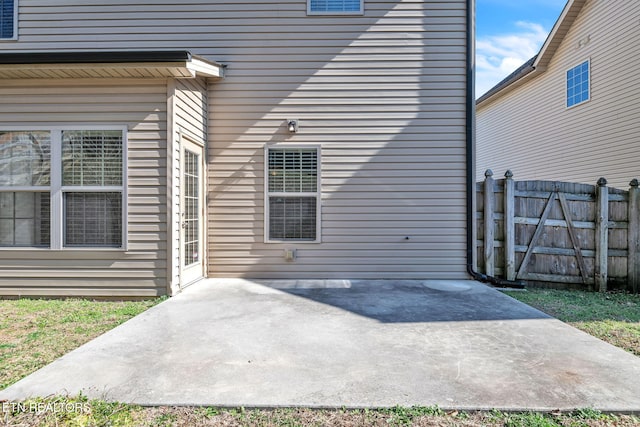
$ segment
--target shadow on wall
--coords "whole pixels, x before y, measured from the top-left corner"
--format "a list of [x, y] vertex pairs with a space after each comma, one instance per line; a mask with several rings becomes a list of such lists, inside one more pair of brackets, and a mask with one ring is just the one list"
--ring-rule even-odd
[[[369, 2], [366, 13], [351, 26], [335, 17], [305, 17], [309, 28], [285, 27], [268, 37], [269, 50], [278, 39], [284, 53], [292, 45], [297, 47], [279, 63], [263, 63], [258, 76], [241, 51], [219, 59], [229, 64], [226, 80], [210, 88], [209, 159], [209, 271], [212, 276], [263, 278], [414, 278], [423, 271], [424, 278], [465, 279], [465, 113], [464, 109], [465, 81], [464, 10], [424, 10], [430, 3], [399, 1], [385, 3]], [[322, 145], [322, 244], [264, 244], [264, 146], [279, 143], [294, 145]], [[290, 117], [300, 120], [300, 132], [290, 134], [284, 125]], [[282, 254], [287, 247], [298, 249], [295, 262], [286, 262]], [[264, 58], [258, 50], [254, 58]]]

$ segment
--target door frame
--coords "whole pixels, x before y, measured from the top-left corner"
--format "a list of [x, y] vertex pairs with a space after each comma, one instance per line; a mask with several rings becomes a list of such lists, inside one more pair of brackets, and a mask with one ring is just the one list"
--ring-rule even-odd
[[[178, 285], [178, 289], [181, 290], [203, 278], [206, 277], [206, 258], [207, 236], [206, 227], [207, 217], [206, 194], [207, 171], [205, 158], [206, 154], [206, 145], [201, 139], [190, 136], [180, 130], [179, 135], [180, 159], [180, 194], [178, 218], [179, 238], [179, 255], [178, 270], [179, 276]], [[198, 208], [199, 222], [199, 241], [198, 256], [199, 272], [193, 272], [188, 270], [198, 269], [196, 263], [185, 267], [185, 240], [183, 224], [183, 218], [185, 206], [184, 195], [185, 150], [199, 155], [199, 171], [198, 194], [200, 203]]]

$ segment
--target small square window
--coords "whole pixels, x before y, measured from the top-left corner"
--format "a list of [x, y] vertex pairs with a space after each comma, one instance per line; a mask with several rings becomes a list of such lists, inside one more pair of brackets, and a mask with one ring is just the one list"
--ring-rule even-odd
[[579, 65], [567, 71], [566, 76], [567, 83], [566, 86], [566, 104], [567, 108], [574, 106], [587, 101], [590, 99], [590, 86], [589, 82], [590, 76], [589, 59]]
[[17, 4], [17, 0], [0, 0], [0, 39], [16, 39], [16, 30]]
[[343, 14], [363, 14], [363, 0], [308, 0], [308, 14], [330, 15]]

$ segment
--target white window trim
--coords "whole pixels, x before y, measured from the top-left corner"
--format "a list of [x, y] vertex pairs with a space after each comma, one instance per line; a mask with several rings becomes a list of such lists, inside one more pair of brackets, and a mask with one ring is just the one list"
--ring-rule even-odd
[[[322, 185], [321, 181], [322, 157], [320, 145], [300, 145], [280, 144], [266, 145], [264, 151], [264, 239], [264, 243], [295, 244], [315, 244], [322, 243], [321, 234], [321, 225]], [[285, 193], [279, 192], [269, 192], [269, 149], [315, 149], [317, 153], [317, 172], [316, 183], [317, 185], [316, 192]], [[270, 218], [269, 197], [316, 197], [316, 240], [305, 240], [285, 239], [281, 240], [269, 238], [269, 228]]]
[[360, 0], [360, 6], [359, 11], [311, 11], [311, 0], [307, 0], [307, 15], [316, 15], [314, 16], [323, 15], [335, 16], [338, 15], [364, 15], [364, 0]]
[[13, 21], [14, 25], [13, 30], [13, 37], [9, 38], [4, 38], [0, 37], [0, 42], [8, 42], [17, 41], [18, 39], [18, 4], [19, 0], [14, 0], [14, 14]]
[[[49, 251], [53, 250], [66, 251], [82, 251], [86, 250], [97, 251], [128, 251], [128, 135], [126, 126], [92, 125], [77, 125], [71, 124], [67, 126], [0, 126], [0, 131], [51, 131], [51, 155], [50, 186], [30, 186], [2, 187], [2, 190], [16, 192], [22, 191], [35, 192], [50, 192], [50, 244], [49, 248], [37, 247], [22, 247], [4, 246], [0, 247], [0, 251], [13, 250], [32, 250]], [[66, 130], [121, 131], [123, 140], [122, 186], [62, 186], [62, 132]], [[118, 247], [102, 247], [98, 246], [76, 247], [64, 247], [64, 217], [63, 194], [65, 190], [72, 192], [122, 192], [122, 245]]]
[[[567, 68], [564, 73], [564, 82], [565, 88], [564, 101], [565, 109], [571, 109], [578, 106], [582, 105], [590, 101], [592, 93], [591, 84], [592, 79], [591, 66], [591, 57], [583, 60], [576, 64], [571, 67]], [[584, 63], [586, 61], [588, 65], [588, 85], [589, 97], [585, 100], [570, 106], [567, 105], [568, 96], [567, 81], [567, 72], [571, 70]]]

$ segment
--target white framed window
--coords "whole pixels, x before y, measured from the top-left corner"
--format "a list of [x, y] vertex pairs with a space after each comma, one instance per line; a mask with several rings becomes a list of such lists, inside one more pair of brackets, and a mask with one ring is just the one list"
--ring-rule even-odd
[[566, 71], [566, 107], [569, 108], [581, 104], [590, 100], [590, 60], [587, 60], [582, 63]]
[[126, 128], [86, 128], [70, 126], [63, 128], [12, 130], [0, 130], [0, 247], [36, 247], [56, 249], [71, 248], [106, 248], [125, 249], [126, 242]]
[[17, 40], [17, 24], [18, 4], [18, 0], [0, 0], [0, 40]]
[[320, 184], [320, 147], [308, 147], [272, 146], [265, 149], [265, 215], [265, 242], [299, 242], [320, 243], [320, 203], [321, 199]]
[[310, 15], [355, 15], [364, 13], [364, 0], [307, 0], [307, 13]]

